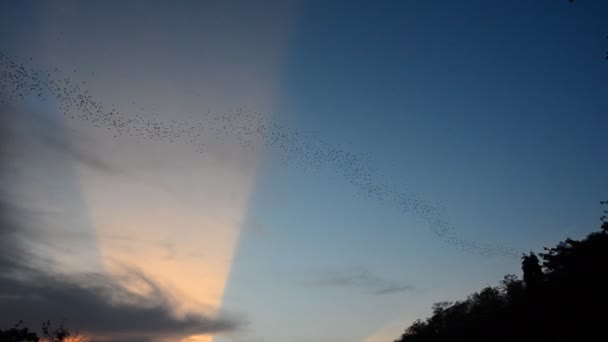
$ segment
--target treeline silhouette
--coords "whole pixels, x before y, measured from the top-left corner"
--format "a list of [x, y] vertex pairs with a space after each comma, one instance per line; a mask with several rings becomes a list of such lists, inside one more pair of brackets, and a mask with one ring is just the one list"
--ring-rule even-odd
[[86, 337], [72, 333], [63, 326], [63, 324], [56, 328], [52, 328], [50, 320], [42, 323], [40, 336], [35, 332], [24, 326], [24, 321], [19, 321], [14, 327], [4, 330], [0, 330], [0, 342], [78, 342], [86, 342]]
[[[601, 219], [601, 230], [590, 234], [580, 241], [568, 238], [552, 248], [544, 248], [544, 253], [531, 253], [522, 255], [523, 280], [514, 275], [506, 275], [498, 287], [487, 287], [480, 291], [469, 295], [466, 300], [453, 302], [442, 302], [434, 304], [432, 316], [424, 321], [420, 320], [415, 321], [396, 342], [463, 341], [608, 341], [608, 268], [608, 210], [604, 210]], [[602, 205], [608, 205], [608, 201], [604, 201]]]

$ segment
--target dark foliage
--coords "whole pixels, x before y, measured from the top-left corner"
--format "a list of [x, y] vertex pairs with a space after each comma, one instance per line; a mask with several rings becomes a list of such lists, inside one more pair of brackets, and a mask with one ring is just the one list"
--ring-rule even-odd
[[62, 324], [57, 328], [52, 328], [50, 321], [43, 322], [40, 336], [35, 332], [29, 330], [29, 328], [23, 326], [23, 321], [19, 321], [14, 327], [6, 330], [0, 330], [0, 342], [80, 342], [85, 342], [85, 337], [70, 333]]
[[14, 327], [6, 330], [0, 330], [0, 342], [38, 342], [41, 340], [36, 333], [31, 331], [27, 328], [23, 326], [23, 322], [19, 321]]
[[[608, 330], [604, 325], [608, 320], [608, 277], [606, 273], [608, 262], [608, 209], [601, 218], [602, 222], [601, 230], [590, 234], [580, 241], [567, 239], [553, 248], [545, 248], [545, 252], [537, 255], [531, 252], [522, 256], [523, 281], [512, 275], [506, 275], [499, 286], [486, 288], [462, 301], [437, 303], [433, 307], [433, 315], [424, 321], [416, 320], [396, 342], [459, 341], [608, 341]], [[608, 201], [601, 204], [608, 205]]]

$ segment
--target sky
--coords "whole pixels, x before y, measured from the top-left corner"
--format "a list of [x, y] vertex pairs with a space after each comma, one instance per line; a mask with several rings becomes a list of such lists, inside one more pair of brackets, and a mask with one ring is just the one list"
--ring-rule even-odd
[[506, 273], [519, 274], [521, 253], [556, 244], [567, 237], [580, 238], [599, 227], [600, 203], [608, 192], [605, 128], [608, 124], [607, 2], [599, 1], [378, 1], [208, 1], [0, 2], [0, 304], [0, 325], [7, 327], [22, 319], [34, 325], [49, 318], [101, 341], [267, 342], [302, 341], [394, 341], [413, 320], [429, 316], [433, 302], [462, 299], [482, 287], [497, 284]]

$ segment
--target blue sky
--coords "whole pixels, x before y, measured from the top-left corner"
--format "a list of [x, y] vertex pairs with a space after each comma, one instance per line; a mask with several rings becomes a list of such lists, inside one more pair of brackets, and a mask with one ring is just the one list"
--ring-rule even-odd
[[[183, 140], [183, 130], [175, 141], [116, 131], [116, 126], [71, 114], [84, 108], [62, 108], [62, 98], [29, 94], [26, 101], [10, 100], [17, 113], [42, 113], [58, 123], [48, 131], [79, 149], [65, 148], [66, 158], [53, 158], [50, 178], [29, 172], [12, 190], [37, 198], [36, 207], [48, 207], [58, 192], [67, 196], [52, 224], [97, 236], [81, 243], [81, 254], [97, 244], [99, 262], [84, 263], [83, 270], [118, 277], [113, 263], [135, 267], [163, 286], [176, 301], [172, 308], [177, 316], [193, 310], [212, 320], [218, 315], [235, 316], [245, 322], [236, 329], [201, 331], [215, 341], [391, 341], [415, 319], [427, 316], [434, 301], [456, 300], [486, 285], [496, 285], [505, 273], [519, 273], [519, 253], [550, 246], [569, 236], [579, 238], [598, 227], [599, 203], [608, 193], [605, 129], [608, 125], [608, 65], [604, 57], [608, 48], [607, 4], [601, 1], [512, 1], [276, 2], [253, 5], [247, 2], [107, 3], [102, 4], [25, 2], [0, 4], [0, 52], [36, 71], [60, 69], [47, 77], [72, 79], [107, 108], [118, 108], [118, 117], [133, 120], [134, 124], [182, 122], [201, 144], [195, 149]], [[10, 163], [35, 170], [45, 147], [31, 147]], [[273, 127], [239, 147], [237, 130], [252, 123]], [[69, 258], [40, 247], [40, 256], [58, 260], [59, 272], [71, 273]], [[433, 210], [405, 209], [393, 196], [402, 196]], [[21, 119], [34, 137], [41, 139], [40, 122]], [[438, 218], [450, 233], [441, 236], [427, 219]], [[366, 194], [368, 184], [381, 187], [384, 198]], [[121, 171], [110, 174], [94, 170], [103, 162]], [[353, 157], [327, 162], [320, 160], [335, 152]], [[212, 120], [207, 111], [234, 121]], [[234, 108], [251, 114], [232, 117]], [[56, 183], [71, 185], [54, 189]]]
[[[602, 58], [606, 45], [601, 18], [606, 9], [599, 4], [488, 2], [396, 2], [380, 4], [354, 1], [347, 4], [322, 2], [302, 5], [291, 41], [278, 118], [355, 151], [370, 154], [374, 165], [390, 185], [405, 186], [444, 206], [451, 223], [462, 237], [492, 243], [505, 243], [521, 251], [538, 250], [568, 236], [581, 236], [597, 224], [598, 200], [606, 190], [603, 128], [607, 122], [607, 68]], [[358, 329], [357, 316], [373, 325], [387, 319], [387, 312], [413, 319], [428, 314], [431, 301], [457, 299], [487, 284], [496, 284], [504, 273], [518, 273], [519, 260], [463, 255], [435, 241], [416, 219], [399, 213], [395, 208], [349, 195], [353, 190], [328, 169], [310, 175], [270, 165], [258, 180], [250, 217], [265, 224], [268, 235], [243, 239], [227, 295], [246, 295], [253, 284], [261, 284], [254, 296], [271, 331], [283, 326], [282, 340], [288, 340], [294, 329], [314, 340], [331, 328], [315, 330], [318, 316], [341, 327], [329, 340], [338, 340]], [[357, 266], [407, 283], [425, 293], [398, 293], [387, 301], [353, 286], [296, 290], [298, 281], [317, 272], [355, 272]], [[312, 297], [321, 313], [298, 319], [298, 329], [290, 325], [291, 316], [280, 318], [291, 305], [314, 311]], [[300, 300], [287, 301], [275, 293], [275, 286], [299, 293]], [[344, 291], [355, 297], [347, 303], [333, 304]], [[410, 309], [420, 302], [427, 302], [424, 312]], [[286, 284], [277, 285], [276, 276]]]

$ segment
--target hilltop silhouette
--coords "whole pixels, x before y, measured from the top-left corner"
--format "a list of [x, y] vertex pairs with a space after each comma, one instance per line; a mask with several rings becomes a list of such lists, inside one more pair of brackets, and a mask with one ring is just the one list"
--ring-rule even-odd
[[[552, 248], [545, 248], [544, 253], [531, 253], [522, 255], [523, 280], [513, 275], [506, 275], [498, 287], [487, 287], [478, 292], [472, 294], [465, 300], [453, 302], [442, 302], [434, 304], [432, 316], [428, 319], [415, 321], [396, 342], [459, 341], [608, 341], [608, 332], [605, 328], [608, 302], [608, 277], [606, 277], [606, 267], [608, 263], [608, 209], [601, 218], [602, 222], [601, 230], [590, 234], [580, 241], [568, 238]], [[600, 202], [608, 206], [608, 201]]]

